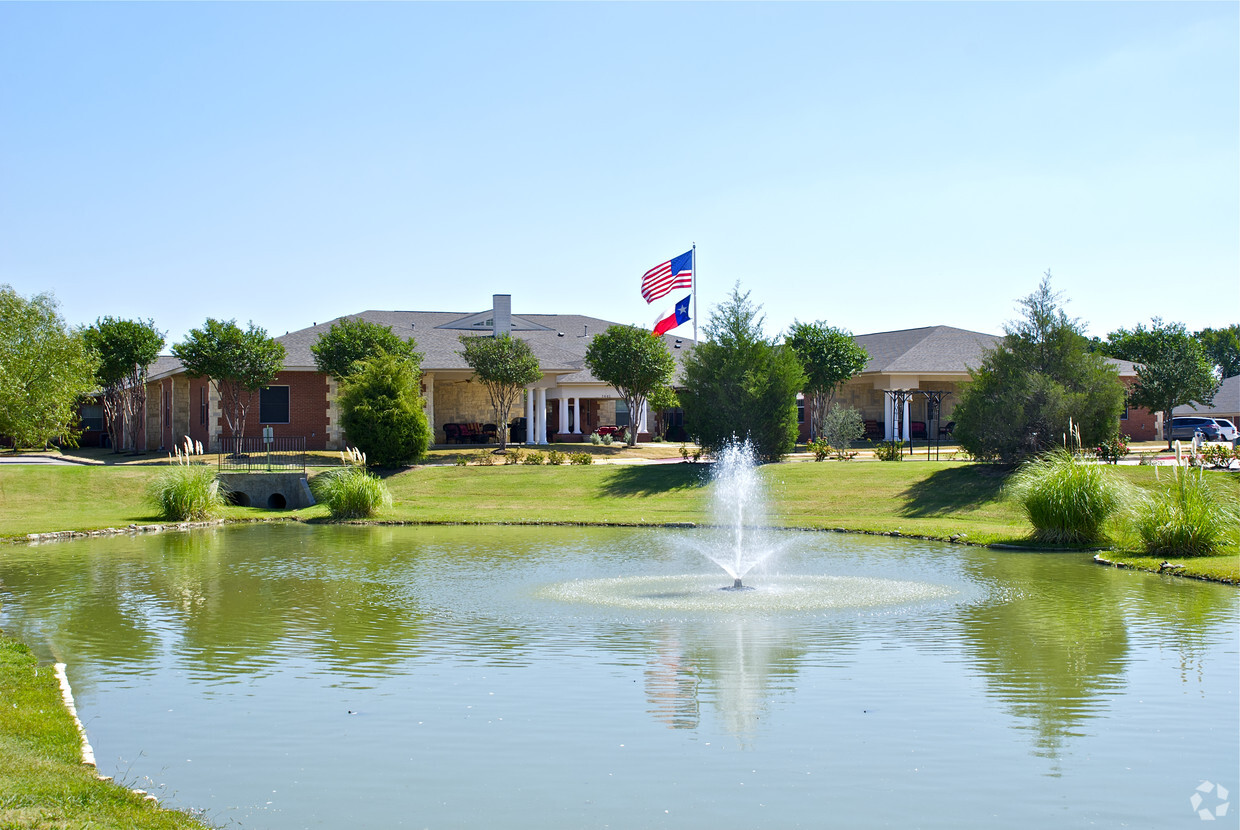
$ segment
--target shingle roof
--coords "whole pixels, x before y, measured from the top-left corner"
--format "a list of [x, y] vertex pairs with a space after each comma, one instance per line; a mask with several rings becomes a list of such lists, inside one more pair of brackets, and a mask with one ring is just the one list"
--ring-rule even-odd
[[980, 365], [986, 350], [994, 348], [1001, 340], [1000, 336], [964, 330], [947, 326], [933, 326], [920, 328], [860, 335], [854, 338], [857, 343], [866, 349], [871, 358], [863, 373], [896, 374], [963, 374]]
[[1177, 406], [1173, 412], [1173, 416], [1210, 415], [1226, 416], [1240, 414], [1240, 375], [1224, 379], [1210, 406], [1199, 405], [1196, 409], [1189, 405]]

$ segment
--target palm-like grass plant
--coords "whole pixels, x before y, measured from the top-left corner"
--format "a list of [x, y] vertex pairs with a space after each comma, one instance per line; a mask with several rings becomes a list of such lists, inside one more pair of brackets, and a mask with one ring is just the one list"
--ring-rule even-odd
[[1103, 465], [1080, 459], [1062, 448], [1049, 452], [1023, 465], [1007, 483], [1007, 493], [1018, 502], [1034, 529], [1034, 538], [1042, 543], [1077, 545], [1098, 543], [1107, 537], [1104, 528], [1108, 520], [1117, 512], [1124, 500], [1125, 488]]
[[1226, 552], [1229, 546], [1234, 549], [1240, 539], [1240, 521], [1235, 504], [1223, 499], [1210, 484], [1209, 477], [1204, 471], [1175, 467], [1169, 476], [1163, 476], [1155, 467], [1160, 483], [1154, 492], [1137, 505], [1133, 525], [1143, 550], [1150, 556], [1202, 556]]
[[217, 517], [227, 503], [227, 494], [222, 491], [215, 468], [204, 465], [179, 464], [168, 468], [152, 480], [148, 490], [148, 497], [156, 504], [163, 518], [173, 521], [201, 521]]
[[387, 487], [380, 479], [365, 469], [365, 455], [352, 449], [347, 457], [342, 454], [345, 465], [314, 476], [310, 481], [310, 488], [317, 501], [327, 506], [333, 519], [349, 519], [370, 518], [379, 511], [392, 506], [392, 498]]

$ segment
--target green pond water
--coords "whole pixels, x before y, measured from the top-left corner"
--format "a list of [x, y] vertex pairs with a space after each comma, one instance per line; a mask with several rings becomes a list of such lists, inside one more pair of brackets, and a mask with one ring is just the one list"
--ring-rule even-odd
[[729, 580], [699, 552], [711, 542], [697, 531], [507, 527], [473, 528], [313, 527], [291, 523], [3, 548], [0, 552], [0, 625], [49, 661], [64, 661], [101, 771], [159, 795], [167, 805], [200, 809], [217, 825], [252, 828], [897, 828], [1198, 827], [1202, 808], [1217, 814], [1212, 827], [1236, 826], [1240, 796], [1240, 593], [1229, 587], [1102, 568], [1082, 554], [1030, 554], [831, 533], [781, 533], [779, 555], [744, 580], [755, 591], [719, 592]]

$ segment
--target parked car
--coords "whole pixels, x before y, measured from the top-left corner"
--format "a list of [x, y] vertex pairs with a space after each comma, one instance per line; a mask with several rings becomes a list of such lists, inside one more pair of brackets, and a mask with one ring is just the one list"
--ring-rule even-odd
[[1230, 420], [1222, 418], [1213, 418], [1220, 428], [1222, 440], [1235, 442], [1240, 435], [1240, 431]]
[[1212, 418], [1193, 416], [1195, 417], [1174, 417], [1171, 423], [1170, 440], [1192, 440], [1195, 434], [1200, 432], [1206, 441], [1218, 441], [1223, 440], [1220, 426]]

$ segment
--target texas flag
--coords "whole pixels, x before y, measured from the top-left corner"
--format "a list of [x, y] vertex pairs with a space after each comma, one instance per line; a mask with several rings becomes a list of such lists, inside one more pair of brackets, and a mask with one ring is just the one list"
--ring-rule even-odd
[[674, 307], [666, 310], [656, 321], [653, 330], [654, 336], [660, 336], [689, 321], [690, 319], [689, 308], [691, 295], [685, 297], [676, 303]]

